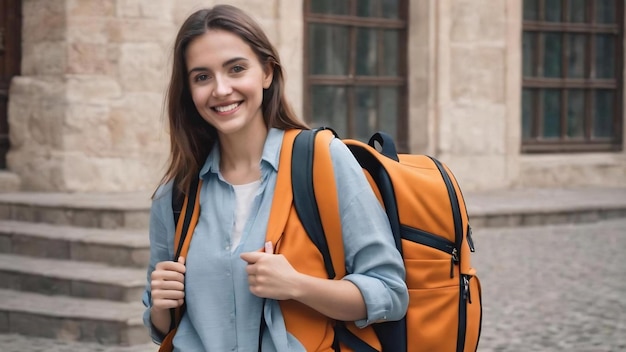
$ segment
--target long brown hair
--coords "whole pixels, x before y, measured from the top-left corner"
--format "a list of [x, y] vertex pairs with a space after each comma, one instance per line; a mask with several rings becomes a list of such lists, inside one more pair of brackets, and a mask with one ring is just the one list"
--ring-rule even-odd
[[261, 28], [252, 18], [238, 8], [228, 5], [219, 5], [212, 8], [200, 10], [190, 15], [180, 28], [175, 41], [172, 73], [166, 97], [166, 103], [169, 121], [171, 147], [169, 165], [161, 183], [162, 184], [174, 179], [179, 190], [183, 193], [188, 189], [192, 179], [197, 177], [200, 170], [217, 139], [217, 131], [200, 116], [192, 100], [188, 79], [185, 56], [188, 45], [196, 38], [204, 34], [211, 29], [218, 29], [227, 31], [237, 35], [250, 46], [262, 65], [273, 69], [273, 79], [269, 88], [263, 91], [262, 112], [266, 126], [282, 129], [307, 128], [306, 124], [299, 120], [286, 99], [284, 89], [284, 77], [278, 53]]

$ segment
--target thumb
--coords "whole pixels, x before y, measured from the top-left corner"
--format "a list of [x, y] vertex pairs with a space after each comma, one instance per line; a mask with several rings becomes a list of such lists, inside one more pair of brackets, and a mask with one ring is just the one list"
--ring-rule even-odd
[[186, 258], [182, 256], [179, 256], [178, 260], [178, 264], [179, 263], [184, 265], [185, 264], [185, 260]]
[[259, 252], [248, 252], [240, 254], [240, 258], [247, 262], [249, 264], [253, 264], [257, 262], [265, 253]]

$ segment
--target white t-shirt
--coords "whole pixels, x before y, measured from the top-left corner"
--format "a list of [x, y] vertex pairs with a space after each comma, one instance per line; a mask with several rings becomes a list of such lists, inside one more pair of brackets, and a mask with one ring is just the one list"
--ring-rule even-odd
[[262, 181], [258, 180], [251, 183], [239, 185], [232, 185], [234, 189], [236, 201], [235, 220], [232, 234], [231, 235], [231, 252], [233, 252], [238, 245], [249, 215], [252, 203], [259, 188]]

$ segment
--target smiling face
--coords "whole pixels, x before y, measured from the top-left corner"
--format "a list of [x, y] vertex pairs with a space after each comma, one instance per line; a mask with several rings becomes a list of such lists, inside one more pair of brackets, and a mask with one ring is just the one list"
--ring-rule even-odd
[[268, 88], [272, 82], [272, 73], [270, 68], [263, 66], [250, 46], [238, 36], [225, 30], [210, 30], [191, 41], [186, 51], [185, 60], [188, 71], [188, 80], [192, 99], [197, 110], [204, 120], [217, 129], [219, 135], [230, 135], [244, 132], [250, 127], [254, 128], [264, 126], [261, 108], [264, 88]]

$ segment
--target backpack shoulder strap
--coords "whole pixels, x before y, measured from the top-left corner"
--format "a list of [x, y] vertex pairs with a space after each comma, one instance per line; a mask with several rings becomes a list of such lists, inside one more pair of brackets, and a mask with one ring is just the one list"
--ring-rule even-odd
[[[201, 189], [202, 181], [199, 179], [194, 179], [191, 183], [187, 195], [185, 195], [181, 207], [177, 209], [180, 197], [176, 189], [175, 184], [172, 193], [172, 202], [176, 228], [174, 242], [175, 254], [173, 260], [177, 261], [180, 256], [186, 257], [193, 232], [198, 221], [200, 212], [199, 197], [199, 193]], [[180, 213], [176, 214], [178, 210]]]
[[[201, 189], [202, 181], [198, 178], [191, 181], [190, 188], [185, 196], [179, 190], [175, 181], [172, 187], [172, 197], [171, 201], [175, 226], [174, 246], [175, 250], [173, 261], [177, 261], [180, 256], [186, 257], [191, 239], [200, 214], [199, 193]], [[181, 307], [170, 309], [170, 318], [171, 316], [170, 330], [164, 338], [158, 352], [171, 352], [173, 349], [173, 339], [176, 333], [177, 327], [185, 310], [185, 303]]]
[[[294, 199], [294, 204], [299, 218], [307, 233], [322, 255], [329, 279], [340, 279], [346, 275], [342, 231], [337, 190], [330, 151], [330, 144], [335, 135], [334, 131], [323, 128], [309, 131], [304, 131], [296, 138], [292, 158], [292, 179]], [[349, 330], [345, 323], [337, 321], [335, 325], [335, 344], [340, 342], [355, 351], [366, 352], [376, 352], [376, 350]]]
[[275, 189], [266, 232], [266, 241], [270, 242], [275, 246], [283, 233], [291, 210], [293, 195], [291, 181], [291, 175], [289, 171], [292, 167], [292, 154], [294, 141], [301, 131], [298, 129], [285, 130], [280, 153], [278, 170]]
[[[296, 138], [292, 155], [292, 183], [294, 198], [294, 205], [299, 218], [307, 233], [322, 255], [329, 279], [341, 279], [345, 274], [345, 262], [338, 201], [334, 175], [329, 146], [334, 134], [329, 130], [304, 130]], [[320, 208], [318, 204], [324, 205]]]

